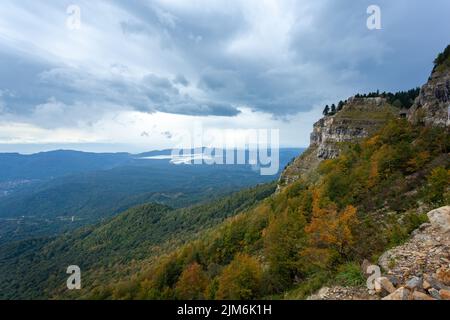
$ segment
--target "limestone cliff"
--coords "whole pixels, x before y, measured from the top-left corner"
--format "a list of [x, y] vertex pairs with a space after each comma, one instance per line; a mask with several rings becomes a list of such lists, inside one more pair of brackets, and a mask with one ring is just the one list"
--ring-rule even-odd
[[378, 128], [390, 117], [394, 116], [396, 110], [388, 104], [385, 99], [380, 97], [374, 98], [358, 98], [352, 97], [347, 101], [342, 110], [334, 115], [324, 117], [314, 124], [310, 142], [311, 145], [317, 146], [317, 157], [320, 159], [330, 159], [339, 156], [339, 144], [345, 142], [353, 142], [366, 137], [372, 132]]
[[[420, 92], [408, 114], [408, 119], [414, 123], [422, 123], [426, 125], [439, 126], [444, 127], [449, 125], [448, 111], [450, 107], [450, 57], [445, 57], [443, 62], [436, 64], [426, 84], [422, 86]], [[450, 51], [448, 48], [446, 51]]]
[[322, 160], [335, 158], [339, 155], [342, 145], [348, 142], [354, 142], [366, 137], [379, 128], [392, 116], [407, 116], [408, 120], [414, 123], [436, 126], [448, 126], [450, 122], [448, 114], [450, 107], [450, 45], [436, 58], [434, 68], [426, 84], [421, 87], [419, 95], [415, 100], [413, 105], [407, 111], [394, 108], [382, 94], [376, 97], [352, 97], [348, 99], [342, 109], [333, 115], [325, 116], [313, 125], [313, 131], [310, 138], [310, 146], [302, 155], [297, 158], [285, 169], [280, 178], [280, 187], [290, 183], [300, 178], [313, 174], [315, 169]]
[[380, 97], [372, 98], [364, 98], [350, 97], [341, 110], [335, 114], [326, 116], [322, 118], [313, 125], [313, 131], [310, 137], [310, 146], [302, 155], [294, 160], [284, 171], [281, 176], [280, 181], [281, 186], [286, 185], [296, 180], [302, 176], [306, 176], [312, 173], [322, 160], [334, 158], [338, 156], [342, 145], [348, 142], [355, 142], [368, 136], [377, 129], [389, 119], [397, 115], [398, 110], [387, 103], [386, 99]]

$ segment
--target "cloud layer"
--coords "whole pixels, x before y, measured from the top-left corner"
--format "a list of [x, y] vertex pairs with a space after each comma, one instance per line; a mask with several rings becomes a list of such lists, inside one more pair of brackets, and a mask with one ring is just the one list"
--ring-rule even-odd
[[[223, 0], [85, 1], [63, 1], [3, 0], [0, 12], [0, 123], [21, 123], [49, 130], [76, 128], [87, 131], [107, 117], [125, 112], [178, 114], [194, 117], [217, 116], [225, 118], [240, 118], [243, 109], [252, 111], [255, 117], [266, 114], [275, 119], [282, 130], [286, 122], [329, 103], [362, 91], [408, 89], [424, 82], [430, 70], [433, 57], [450, 42], [449, 2], [445, 0], [428, 1], [422, 0], [375, 1], [381, 8], [382, 30], [370, 30], [366, 28], [367, 8], [374, 1], [238, 0], [232, 2]], [[81, 28], [76, 30], [67, 27], [67, 7], [75, 3], [81, 10]]]

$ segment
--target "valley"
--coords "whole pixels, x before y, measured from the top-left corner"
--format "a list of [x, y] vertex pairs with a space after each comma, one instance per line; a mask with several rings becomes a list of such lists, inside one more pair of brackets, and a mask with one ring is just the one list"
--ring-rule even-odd
[[[95, 169], [102, 163], [91, 162], [92, 154], [76, 153], [78, 160], [72, 159], [74, 153], [69, 151], [65, 157], [69, 159], [64, 161], [71, 163], [80, 170], [81, 163], [89, 163], [90, 167], [85, 167], [83, 172], [73, 173], [51, 178], [55, 169], [49, 165], [50, 169], [46, 170], [44, 165], [32, 164], [34, 172], [30, 169], [29, 178], [41, 175], [42, 180], [27, 184], [16, 189], [0, 199], [0, 243], [40, 236], [53, 236], [66, 231], [105, 220], [136, 205], [148, 202], [156, 202], [179, 208], [226, 195], [240, 189], [275, 180], [278, 176], [262, 176], [249, 165], [204, 165], [172, 164], [169, 159], [155, 160], [141, 160], [149, 156], [166, 155], [170, 150], [165, 150], [137, 155], [117, 155], [99, 154], [94, 156], [100, 159], [107, 158], [104, 165], [109, 166], [116, 161], [116, 158], [127, 159], [125, 163], [115, 164], [115, 168]], [[280, 149], [280, 164], [282, 168], [303, 149]], [[48, 153], [49, 160], [44, 160], [45, 154], [39, 155], [40, 162], [53, 161], [54, 153]], [[63, 161], [65, 152], [57, 152], [59, 161]], [[4, 186], [17, 185], [17, 183], [3, 182]], [[0, 154], [0, 159], [10, 156]], [[15, 164], [11, 160], [10, 167]], [[5, 171], [2, 177], [6, 177]]]

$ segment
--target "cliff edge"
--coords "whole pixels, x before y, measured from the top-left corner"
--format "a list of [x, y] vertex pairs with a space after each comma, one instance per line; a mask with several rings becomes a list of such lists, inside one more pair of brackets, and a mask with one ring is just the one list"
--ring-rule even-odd
[[444, 51], [443, 53], [439, 54], [434, 63], [435, 65], [429, 78], [426, 84], [423, 85], [418, 96], [409, 111], [408, 118], [411, 122], [425, 125], [447, 127], [450, 123], [449, 119], [450, 99], [450, 44]]
[[327, 115], [322, 118], [313, 125], [313, 130], [310, 137], [310, 146], [305, 152], [288, 165], [282, 174], [279, 183], [280, 187], [287, 185], [302, 177], [306, 178], [313, 173], [321, 161], [336, 158], [339, 154], [341, 149], [345, 143], [355, 142], [367, 137], [378, 129], [390, 119], [399, 115], [399, 110], [388, 103], [386, 98], [378, 97], [355, 97], [348, 98], [341, 110], [331, 115]]

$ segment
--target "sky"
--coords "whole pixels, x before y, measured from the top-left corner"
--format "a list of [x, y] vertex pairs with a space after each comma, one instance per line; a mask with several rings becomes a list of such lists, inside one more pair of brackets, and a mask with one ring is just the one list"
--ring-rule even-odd
[[[435, 56], [450, 43], [450, 2], [446, 0], [427, 1], [423, 0], [202, 0], [102, 1], [2, 0], [0, 8], [0, 152], [15, 152], [28, 153], [62, 148], [90, 151], [118, 151], [139, 152], [172, 147], [192, 127], [220, 130], [279, 129], [281, 147], [303, 147], [308, 145], [313, 123], [319, 119], [324, 106], [363, 92], [405, 90], [422, 85], [429, 76]], [[380, 7], [381, 29], [369, 29], [366, 24], [372, 13], [366, 10], [371, 4]]]

